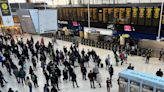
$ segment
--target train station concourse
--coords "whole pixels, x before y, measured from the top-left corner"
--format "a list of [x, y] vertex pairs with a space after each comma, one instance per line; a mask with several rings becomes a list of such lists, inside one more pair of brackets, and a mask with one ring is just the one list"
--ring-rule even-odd
[[0, 92], [164, 92], [164, 13], [164, 0], [0, 0]]

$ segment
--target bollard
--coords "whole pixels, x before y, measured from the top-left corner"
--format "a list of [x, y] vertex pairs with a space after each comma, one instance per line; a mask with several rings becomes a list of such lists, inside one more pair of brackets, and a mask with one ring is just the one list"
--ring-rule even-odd
[[100, 48], [103, 49], [103, 42], [100, 42]]
[[86, 45], [86, 40], [84, 38], [84, 43], [82, 44]]
[[111, 44], [107, 43], [107, 50], [110, 50], [110, 45]]
[[107, 43], [104, 43], [104, 49], [107, 49]]
[[101, 42], [98, 43], [98, 48], [101, 48]]
[[81, 39], [81, 44], [84, 45], [84, 39]]
[[89, 40], [87, 38], [87, 47], [89, 44]]

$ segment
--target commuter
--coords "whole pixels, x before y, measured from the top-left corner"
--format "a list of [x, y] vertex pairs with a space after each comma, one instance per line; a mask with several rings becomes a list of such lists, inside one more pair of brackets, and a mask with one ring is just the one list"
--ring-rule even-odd
[[29, 69], [29, 73], [31, 76], [34, 72], [32, 68], [32, 66], [31, 65]]
[[5, 83], [8, 83], [4, 78], [3, 74], [0, 69], [0, 81], [1, 87], [4, 87], [4, 82], [2, 81], [5, 81]]
[[44, 87], [43, 91], [44, 90], [43, 92], [50, 92], [47, 84], [45, 84]]
[[163, 73], [161, 69], [161, 68], [156, 72], [156, 76], [163, 77]]
[[160, 51], [159, 55], [160, 55], [159, 59], [161, 62], [162, 55], [163, 57], [164, 52], [163, 47]]
[[51, 92], [58, 92], [56, 88], [55, 87], [54, 85], [51, 89]]
[[147, 53], [146, 58], [146, 62], [148, 65], [151, 55], [150, 57], [150, 53]]
[[107, 77], [106, 84], [107, 88], [107, 92], [110, 92], [110, 88], [112, 87], [112, 83], [110, 79], [108, 78]]
[[132, 67], [131, 62], [127, 68], [128, 69], [132, 69]]
[[88, 77], [90, 81], [90, 84], [91, 88], [95, 88], [94, 81], [95, 80], [93, 72], [90, 70], [89, 74], [88, 72]]
[[16, 79], [18, 83], [20, 83], [19, 72], [18, 68], [15, 66], [15, 68], [13, 70], [13, 74], [14, 74]]
[[99, 85], [101, 89], [102, 78], [100, 73], [97, 74], [97, 80], [96, 78], [98, 85], [99, 83]]
[[22, 83], [22, 85], [25, 80], [26, 73], [21, 67], [19, 71], [19, 76]]
[[99, 70], [97, 65], [95, 65], [95, 67], [93, 69], [94, 78], [96, 79], [97, 77], [98, 72], [99, 74]]
[[106, 70], [107, 70], [110, 65], [110, 56], [109, 53], [106, 59], [105, 58]]
[[52, 74], [51, 79], [51, 86], [56, 86], [58, 90], [60, 90], [58, 84], [58, 78], [56, 73], [54, 74]]
[[32, 92], [32, 84], [28, 76], [27, 75], [25, 82], [25, 83], [29, 88], [29, 92]]
[[111, 65], [108, 70], [109, 71], [110, 79], [111, 81], [112, 79], [112, 78], [114, 71], [113, 66]]
[[13, 88], [9, 88], [8, 92], [15, 92], [11, 89]]
[[47, 86], [49, 86], [49, 82], [50, 76], [45, 69], [43, 72], [45, 77]]
[[36, 70], [37, 70], [37, 64], [35, 59], [33, 58], [35, 57], [32, 57], [32, 61], [31, 59], [33, 65], [33, 69]]
[[38, 82], [36, 74], [32, 73], [31, 75], [31, 79], [33, 82], [35, 87], [39, 87], [38, 84]]
[[81, 52], [82, 57], [86, 56], [85, 55], [85, 53], [84, 48]]
[[76, 84], [77, 88], [79, 87], [77, 83], [77, 79], [76, 81], [77, 76], [76, 76], [75, 72], [72, 72], [72, 78], [73, 88], [75, 88], [74, 82]]
[[81, 68], [82, 75], [82, 79], [84, 80], [88, 80], [86, 78], [87, 70], [85, 66], [84, 68], [84, 64]]
[[63, 69], [63, 80], [67, 82], [68, 78], [68, 71], [66, 67]]

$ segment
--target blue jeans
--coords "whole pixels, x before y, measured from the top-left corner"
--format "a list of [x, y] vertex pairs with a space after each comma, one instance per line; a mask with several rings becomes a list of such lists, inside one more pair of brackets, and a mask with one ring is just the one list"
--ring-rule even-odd
[[29, 86], [29, 92], [32, 92], [32, 86]]

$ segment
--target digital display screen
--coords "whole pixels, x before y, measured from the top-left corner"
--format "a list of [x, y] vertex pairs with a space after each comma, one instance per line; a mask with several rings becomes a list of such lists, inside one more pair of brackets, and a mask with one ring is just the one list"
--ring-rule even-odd
[[124, 31], [132, 31], [132, 27], [129, 25], [125, 25], [124, 27]]

